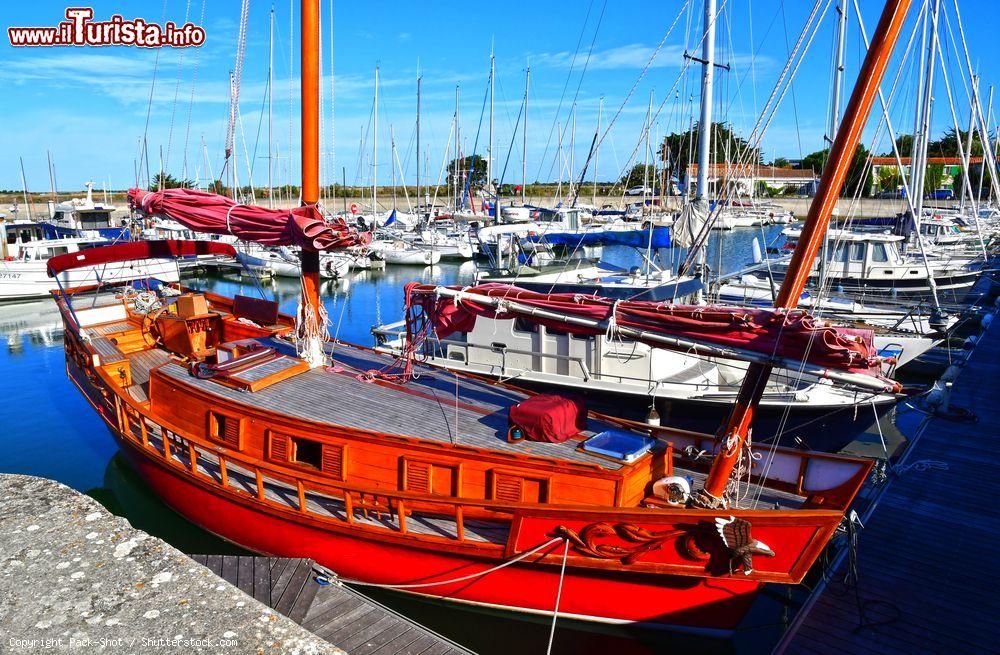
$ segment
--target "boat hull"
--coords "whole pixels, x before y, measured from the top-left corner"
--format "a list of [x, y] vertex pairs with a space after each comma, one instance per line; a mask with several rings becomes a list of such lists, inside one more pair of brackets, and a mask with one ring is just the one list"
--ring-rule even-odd
[[[260, 508], [253, 496], [221, 493], [219, 488], [188, 474], [187, 470], [166, 463], [157, 453], [147, 451], [121, 433], [115, 425], [114, 410], [72, 359], [67, 361], [67, 373], [103, 419], [129, 464], [163, 502], [195, 525], [248, 550], [270, 556], [311, 558], [345, 579], [375, 585], [417, 584], [446, 581], [430, 588], [402, 590], [431, 598], [524, 614], [552, 615], [559, 586], [560, 567], [541, 565], [537, 560], [561, 556], [561, 544], [555, 543], [518, 563], [497, 569], [500, 560], [375, 538], [349, 526], [321, 528], [295, 512], [281, 514]], [[759, 581], [725, 577], [708, 578], [608, 570], [567, 568], [562, 587], [558, 616], [588, 622], [614, 625], [631, 624], [725, 638], [734, 631], [763, 585]], [[454, 583], [445, 582], [479, 574], [470, 580]]]
[[[215, 493], [147, 456], [111, 429], [129, 463], [164, 502], [194, 524], [248, 550], [277, 557], [309, 557], [349, 580], [388, 585], [453, 579], [488, 570], [498, 562], [453, 553], [429, 551], [389, 542], [363, 538], [355, 533], [325, 530], [270, 514]], [[761, 586], [758, 582], [735, 579], [704, 579], [691, 577], [567, 570], [560, 599], [559, 616], [606, 624], [638, 624], [722, 637], [732, 632], [746, 612]], [[515, 564], [463, 583], [444, 585], [416, 591], [419, 595], [521, 613], [552, 614], [559, 585], [559, 570], [555, 567], [523, 566]], [[541, 553], [555, 553], [562, 547], [557, 543]]]

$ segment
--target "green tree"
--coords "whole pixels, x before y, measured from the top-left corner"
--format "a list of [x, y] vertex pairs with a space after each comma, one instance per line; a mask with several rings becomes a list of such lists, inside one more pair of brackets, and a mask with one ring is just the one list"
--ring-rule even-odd
[[[863, 194], [868, 195], [871, 189], [871, 167], [868, 162], [872, 154], [863, 144], [859, 144], [852, 159], [845, 183], [845, 191], [852, 196], [858, 192], [859, 186]], [[812, 169], [816, 174], [821, 174], [829, 156], [829, 148], [811, 153], [802, 159], [801, 169]]]
[[635, 164], [628, 173], [621, 178], [620, 183], [625, 189], [643, 185], [648, 183], [651, 188], [656, 185], [656, 169], [653, 165]]
[[944, 177], [944, 166], [941, 164], [928, 164], [925, 170], [924, 189], [925, 194], [931, 193], [942, 188]]
[[[959, 142], [963, 151], [965, 153], [969, 134], [967, 130], [960, 130], [956, 133], [955, 128], [949, 128], [941, 138], [928, 142], [928, 157], [959, 157]], [[978, 132], [973, 135], [971, 151], [971, 156], [982, 156], [984, 153], [983, 144]]]
[[879, 169], [877, 186], [880, 191], [897, 191], [900, 187], [902, 183], [902, 178], [897, 167], [893, 166], [884, 166]]
[[787, 168], [791, 166], [791, 162], [787, 158], [781, 157], [776, 157], [769, 165], [776, 168]]
[[[912, 156], [913, 146], [913, 135], [909, 134], [900, 134], [895, 140], [896, 148], [899, 152], [900, 157], [907, 157]], [[894, 155], [893, 149], [890, 148], [887, 152], [883, 153], [882, 156], [887, 157], [893, 157]]]
[[194, 182], [190, 180], [184, 179], [179, 180], [170, 174], [166, 173], [157, 173], [154, 177], [150, 185], [149, 190], [154, 191], [162, 189], [185, 188], [194, 188]]
[[485, 158], [477, 154], [458, 159], [453, 159], [448, 165], [447, 171], [450, 179], [457, 173], [461, 175], [460, 179], [462, 184], [466, 184], [466, 180], [471, 180], [469, 183], [472, 189], [482, 188], [486, 186], [486, 181], [487, 166]]
[[[762, 163], [759, 149], [750, 147], [746, 139], [735, 134], [727, 123], [712, 123], [710, 157], [712, 161], [721, 163], [726, 161], [755, 164]], [[697, 146], [699, 139], [699, 127], [696, 123], [691, 130], [679, 133], [673, 133], [665, 137], [659, 148], [659, 157], [670, 174], [685, 178], [689, 163], [697, 159]]]

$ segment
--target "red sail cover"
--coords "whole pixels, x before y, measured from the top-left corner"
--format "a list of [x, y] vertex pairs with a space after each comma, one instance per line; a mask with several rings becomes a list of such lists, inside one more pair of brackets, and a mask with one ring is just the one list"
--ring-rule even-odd
[[[880, 376], [880, 359], [872, 344], [873, 332], [869, 330], [844, 330], [829, 326], [801, 310], [775, 310], [712, 306], [689, 306], [647, 301], [616, 301], [596, 296], [564, 293], [544, 294], [500, 284], [486, 284], [460, 290], [468, 293], [514, 301], [522, 305], [570, 316], [608, 323], [654, 334], [682, 338], [716, 346], [737, 348], [776, 357], [808, 362], [821, 367]], [[464, 298], [457, 300], [437, 294], [435, 286], [412, 283], [406, 286], [407, 326], [419, 320], [427, 323], [441, 340], [454, 333], [471, 331], [478, 316], [503, 319], [520, 317], [573, 334], [592, 335], [605, 333], [605, 329], [552, 320], [517, 312], [508, 306], [497, 308]], [[418, 319], [413, 312], [414, 307], [422, 308], [424, 315]], [[645, 341], [653, 347], [664, 347], [656, 341]]]
[[48, 277], [53, 277], [65, 271], [79, 268], [96, 266], [109, 263], [135, 261], [150, 259], [174, 259], [204, 255], [220, 255], [230, 257], [236, 257], [236, 250], [232, 245], [214, 241], [162, 240], [128, 242], [86, 249], [81, 251], [54, 256], [46, 261]]
[[133, 188], [128, 191], [131, 206], [147, 214], [160, 214], [176, 221], [195, 231], [232, 235], [242, 240], [276, 246], [299, 246], [308, 250], [323, 251], [370, 243], [371, 235], [350, 227], [343, 221], [327, 222], [315, 206], [306, 206], [288, 210], [273, 210], [254, 205], [241, 205], [226, 197], [198, 190], [178, 188], [154, 192]]

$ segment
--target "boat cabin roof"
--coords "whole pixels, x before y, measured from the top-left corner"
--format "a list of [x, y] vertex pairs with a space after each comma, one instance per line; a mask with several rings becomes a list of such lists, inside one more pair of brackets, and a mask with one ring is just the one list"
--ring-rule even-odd
[[[850, 230], [836, 229], [829, 229], [828, 233], [830, 241], [845, 242], [851, 241], [858, 242], [883, 242], [883, 243], [904, 241], [904, 237], [885, 232], [855, 232]], [[801, 237], [802, 232], [801, 228], [796, 227], [783, 229], [782, 234], [788, 238], [797, 239]]]

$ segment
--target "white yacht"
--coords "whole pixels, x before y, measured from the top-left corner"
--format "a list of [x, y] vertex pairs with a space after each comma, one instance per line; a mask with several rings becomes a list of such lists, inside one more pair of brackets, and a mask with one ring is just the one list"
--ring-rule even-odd
[[5, 225], [0, 222], [0, 242], [2, 246], [2, 260], [0, 264], [0, 300], [17, 300], [49, 296], [59, 285], [77, 287], [93, 284], [147, 279], [153, 278], [166, 282], [177, 282], [180, 278], [175, 260], [146, 259], [137, 262], [109, 263], [98, 266], [67, 271], [54, 278], [47, 274], [47, 260], [54, 256], [81, 251], [91, 247], [110, 244], [107, 240], [96, 238], [71, 238], [45, 239], [42, 227], [37, 224]]
[[[839, 293], [859, 297], [905, 297], [912, 298], [927, 297], [932, 293], [928, 270], [918, 253], [911, 257], [902, 253], [899, 248], [905, 237], [887, 233], [859, 232], [833, 229], [829, 231], [829, 246], [826, 259], [823, 263], [826, 286]], [[939, 295], [958, 301], [962, 300], [981, 275], [980, 263], [974, 256], [933, 257], [929, 261], [930, 272]], [[769, 268], [775, 280], [782, 279], [787, 268], [787, 260], [778, 260]], [[791, 241], [797, 240], [802, 232], [799, 228], [786, 228], [783, 233]], [[813, 284], [819, 280], [819, 261], [810, 273]]]
[[[746, 372], [746, 363], [699, 357], [649, 346], [628, 339], [573, 335], [522, 319], [478, 320], [470, 332], [460, 332], [447, 339], [423, 341], [418, 354], [423, 362], [441, 368], [482, 375], [518, 385], [539, 388], [555, 387], [586, 394], [590, 404], [622, 416], [643, 419], [654, 405], [664, 425], [689, 429], [716, 430], [721, 416], [730, 409]], [[765, 440], [778, 436], [783, 443], [794, 443], [796, 437], [813, 449], [840, 450], [896, 403], [896, 396], [850, 391], [823, 379], [801, 375], [791, 370], [775, 370], [764, 394], [754, 426], [754, 439]], [[377, 350], [396, 354], [404, 353], [406, 338], [405, 321], [373, 328]]]

